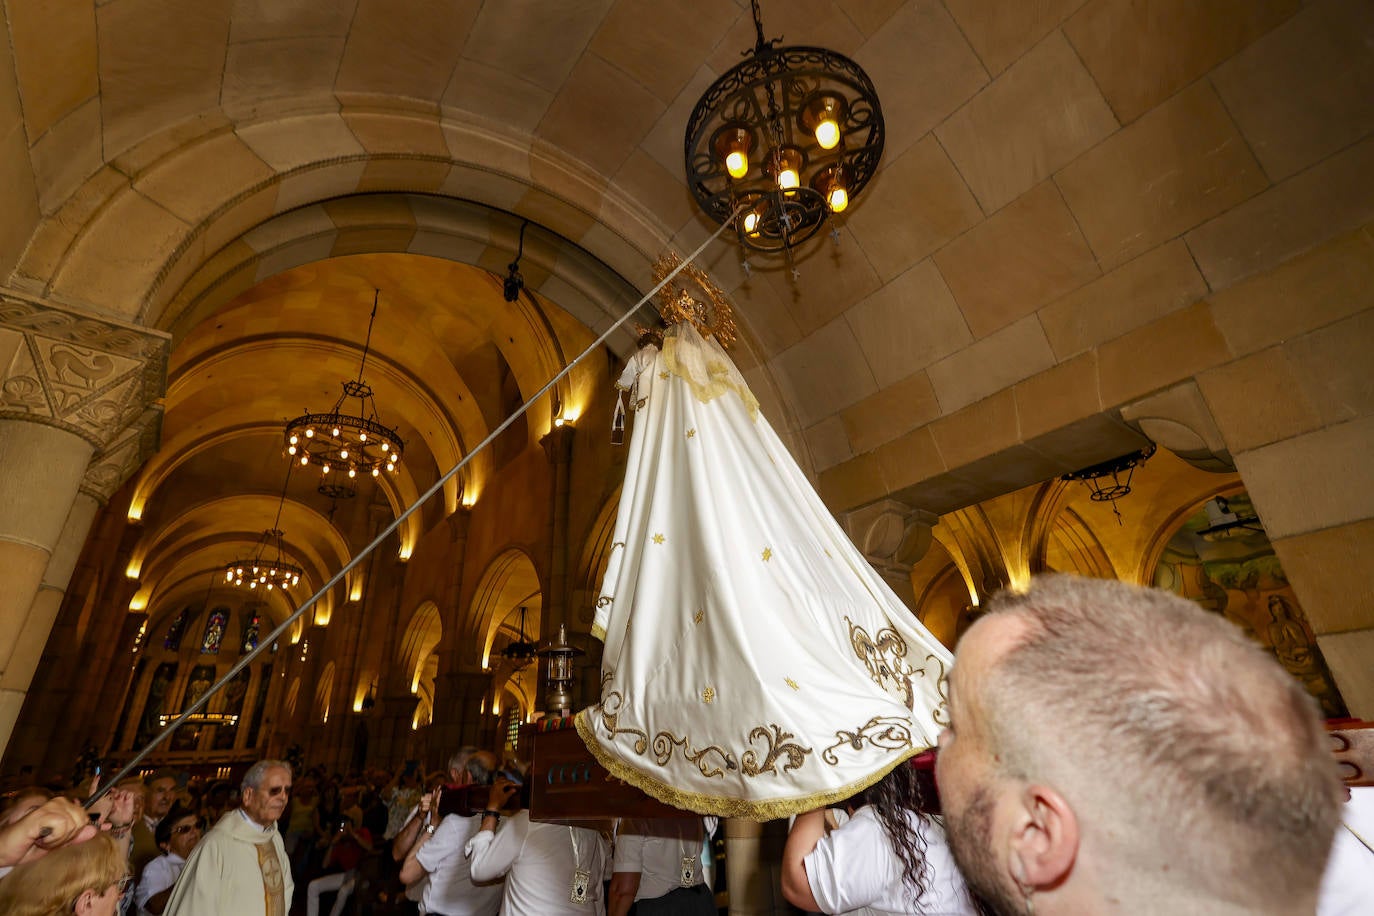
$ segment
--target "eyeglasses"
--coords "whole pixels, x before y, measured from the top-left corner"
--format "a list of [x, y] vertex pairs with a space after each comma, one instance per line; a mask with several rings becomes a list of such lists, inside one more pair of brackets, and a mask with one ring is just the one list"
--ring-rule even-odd
[[116, 882], [115, 881], [113, 886], [117, 887], [117, 892], [119, 896], [123, 896], [133, 881], [133, 875], [125, 875]]
[[255, 789], [252, 791], [260, 792], [273, 797], [289, 794], [292, 788], [290, 785], [280, 785]]
[[172, 835], [183, 835], [194, 831], [198, 832], [203, 829], [198, 822], [193, 824], [181, 825], [173, 827], [171, 831]]

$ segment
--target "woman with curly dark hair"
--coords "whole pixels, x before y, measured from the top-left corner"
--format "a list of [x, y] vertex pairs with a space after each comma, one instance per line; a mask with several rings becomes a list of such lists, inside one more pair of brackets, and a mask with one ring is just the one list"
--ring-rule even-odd
[[921, 810], [929, 789], [923, 791], [919, 773], [908, 763], [903, 763], [850, 802], [857, 805], [848, 821], [827, 834], [824, 808], [797, 816], [782, 855], [782, 889], [787, 901], [804, 910], [829, 914], [860, 912], [876, 914], [927, 914], [931, 916], [961, 916], [979, 913], [950, 854], [942, 825]]

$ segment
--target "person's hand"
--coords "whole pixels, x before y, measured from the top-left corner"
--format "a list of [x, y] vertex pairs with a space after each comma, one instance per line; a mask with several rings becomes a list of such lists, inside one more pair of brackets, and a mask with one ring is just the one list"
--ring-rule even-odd
[[419, 802], [419, 811], [422, 816], [427, 816], [430, 812], [433, 804], [434, 796], [434, 792], [427, 792], [422, 795]]
[[518, 785], [502, 776], [497, 776], [491, 787], [488, 808], [495, 810], [500, 810], [506, 807], [518, 790]]
[[68, 799], [57, 796], [13, 823], [0, 829], [0, 866], [14, 866], [38, 859], [51, 850], [69, 843], [83, 842], [95, 835], [98, 830], [92, 823], [86, 809]]
[[131, 827], [138, 814], [138, 795], [128, 790], [114, 789], [105, 797], [111, 802], [104, 816], [102, 825], [107, 824], [115, 831], [125, 830]]

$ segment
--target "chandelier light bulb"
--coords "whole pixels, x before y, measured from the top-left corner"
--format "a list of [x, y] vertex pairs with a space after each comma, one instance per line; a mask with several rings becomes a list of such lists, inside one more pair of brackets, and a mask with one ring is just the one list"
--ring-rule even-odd
[[832, 212], [837, 213], [841, 212], [846, 209], [848, 202], [848, 195], [846, 190], [841, 186], [836, 185], [830, 192], [827, 199], [828, 204]]
[[378, 477], [380, 473], [379, 468], [373, 468], [371, 472], [373, 477]]
[[731, 151], [726, 158], [726, 168], [729, 175], [733, 178], [742, 178], [748, 173], [748, 158], [743, 152], [737, 151]]
[[322, 473], [327, 474], [330, 472], [330, 465], [326, 464], [322, 466]]
[[309, 459], [308, 455], [302, 455], [300, 461], [300, 465], [304, 466], [309, 464]]
[[237, 576], [241, 578], [243, 576], [244, 570], [241, 566], [236, 569]]
[[760, 217], [757, 211], [752, 210], [744, 215], [743, 226], [745, 232], [749, 234], [756, 233]]
[[258, 583], [257, 580], [250, 580], [249, 585], [249, 589], [255, 589]]
[[388, 472], [395, 472], [395, 467], [394, 463], [388, 463], [387, 468]]
[[255, 565], [252, 569], [253, 574], [257, 575], [259, 572], [259, 567]]
[[356, 478], [356, 469], [350, 468], [348, 472], [348, 478]]
[[266, 586], [269, 591], [273, 589], [273, 585], [270, 581]]
[[289, 440], [289, 444], [293, 446], [297, 444], [299, 437], [295, 434], [291, 435]]
[[344, 449], [340, 451], [340, 456], [339, 456], [341, 460], [347, 460], [349, 455], [348, 449]]
[[295, 445], [293, 445], [288, 448], [288, 454], [293, 455], [297, 454], [297, 449]]
[[840, 136], [839, 125], [833, 120], [826, 119], [818, 123], [815, 132], [817, 143], [824, 149], [829, 150], [835, 148], [838, 144]]
[[226, 570], [225, 581], [228, 582], [233, 582], [233, 570]]
[[359, 432], [359, 442], [367, 442], [367, 436], [366, 432]]
[[307, 428], [305, 431], [305, 436], [308, 438], [313, 438], [315, 432], [313, 428]]
[[332, 436], [336, 438], [340, 437], [340, 429], [336, 426], [332, 431]]
[[384, 441], [381, 445], [381, 450], [384, 452], [389, 451], [389, 443]]

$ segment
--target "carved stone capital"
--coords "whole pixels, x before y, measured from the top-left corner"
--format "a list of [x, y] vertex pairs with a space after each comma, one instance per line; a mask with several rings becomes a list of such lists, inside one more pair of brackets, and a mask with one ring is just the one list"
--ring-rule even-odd
[[843, 523], [848, 534], [867, 559], [881, 570], [885, 567], [895, 567], [907, 571], [924, 556], [933, 539], [932, 528], [940, 521], [937, 515], [891, 499], [884, 499], [844, 514]]
[[[46, 424], [66, 430], [90, 442], [99, 453], [108, 452], [132, 425], [157, 435], [159, 424], [143, 420], [146, 411], [164, 393], [170, 336], [162, 332], [37, 299], [11, 289], [0, 289], [0, 417]], [[102, 470], [99, 476], [108, 482], [111, 474]]]
[[115, 491], [157, 450], [160, 439], [163, 411], [160, 405], [154, 405], [145, 410], [135, 421], [115, 435], [113, 439], [93, 456], [78, 491], [94, 497], [101, 505], [106, 504]]

